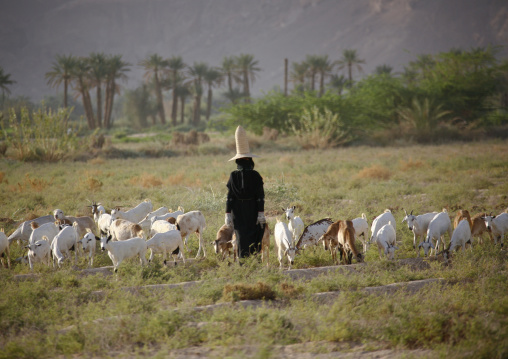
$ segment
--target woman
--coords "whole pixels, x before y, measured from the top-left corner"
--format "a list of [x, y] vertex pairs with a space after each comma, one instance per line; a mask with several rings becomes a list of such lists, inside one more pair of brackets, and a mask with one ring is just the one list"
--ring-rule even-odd
[[239, 250], [239, 257], [243, 258], [253, 254], [258, 253], [261, 249], [261, 242], [264, 232], [266, 221], [264, 214], [264, 197], [263, 180], [259, 173], [254, 170], [254, 162], [252, 157], [259, 157], [250, 153], [250, 151], [245, 130], [239, 125], [235, 134], [237, 154], [230, 161], [235, 160], [238, 169], [232, 172], [227, 184], [228, 191], [226, 209], [225, 224], [233, 227], [238, 240]]

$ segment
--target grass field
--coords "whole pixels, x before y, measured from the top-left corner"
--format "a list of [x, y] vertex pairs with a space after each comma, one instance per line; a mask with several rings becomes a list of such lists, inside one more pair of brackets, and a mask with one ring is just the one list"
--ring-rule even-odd
[[[0, 163], [1, 219], [7, 235], [15, 229], [16, 221], [51, 213], [56, 207], [71, 215], [89, 214], [89, 200], [99, 201], [108, 209], [115, 206], [132, 207], [148, 197], [156, 208], [162, 206], [202, 211], [207, 221], [205, 233], [206, 259], [172, 267], [161, 266], [160, 259], [142, 268], [136, 261], [123, 263], [117, 275], [83, 275], [69, 264], [58, 270], [38, 265], [31, 277], [29, 267], [18, 264], [0, 271], [0, 358], [14, 358], [70, 356], [187, 357], [197, 354], [210, 357], [303, 357], [307, 354], [323, 358], [338, 352], [365, 357], [372, 353], [393, 357], [504, 358], [508, 357], [508, 269], [505, 252], [488, 240], [470, 250], [457, 252], [447, 267], [439, 260], [416, 261], [411, 232], [401, 222], [405, 209], [417, 214], [446, 208], [452, 218], [458, 209], [467, 209], [473, 214], [485, 211], [499, 213], [508, 208], [508, 142], [475, 142], [433, 146], [361, 147], [314, 151], [292, 151], [290, 145], [283, 151], [261, 143], [255, 152], [263, 156], [256, 160], [256, 168], [264, 178], [267, 220], [272, 231], [277, 217], [282, 218], [282, 208], [294, 204], [306, 225], [323, 217], [350, 219], [366, 214], [369, 222], [386, 208], [391, 208], [397, 221], [397, 239], [401, 244], [393, 263], [380, 258], [374, 245], [367, 252], [365, 265], [354, 265], [351, 271], [336, 270], [308, 279], [294, 279], [285, 271], [279, 270], [275, 250], [270, 251], [270, 267], [266, 268], [254, 257], [241, 266], [219, 262], [210, 243], [224, 220], [226, 181], [235, 165], [226, 161], [234, 154], [211, 144], [189, 151], [188, 155], [163, 158], [107, 159], [49, 164], [23, 163], [2, 159]], [[430, 278], [443, 278], [439, 283], [430, 284], [415, 292], [397, 291], [387, 294], [375, 294], [363, 289]], [[332, 266], [331, 256], [321, 248], [304, 251], [295, 261], [294, 269]], [[276, 298], [254, 307], [225, 304], [209, 310], [196, 310], [196, 307], [233, 302], [243, 298]], [[152, 291], [142, 286], [160, 284], [173, 284], [199, 280], [191, 286]], [[337, 291], [333, 301], [323, 302], [315, 299], [316, 293]], [[106, 253], [96, 256], [94, 267], [110, 266], [111, 262]], [[24, 250], [14, 243], [11, 247], [11, 259], [21, 256]], [[197, 249], [196, 236], [189, 240], [193, 257]], [[83, 257], [78, 267], [87, 268]], [[137, 288], [126, 293], [125, 287]]]

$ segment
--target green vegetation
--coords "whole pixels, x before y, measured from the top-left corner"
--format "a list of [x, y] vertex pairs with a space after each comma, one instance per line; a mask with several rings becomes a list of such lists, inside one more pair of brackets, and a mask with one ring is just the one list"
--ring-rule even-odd
[[[216, 257], [210, 244], [223, 221], [227, 177], [232, 167], [227, 164], [228, 153], [178, 156], [160, 160], [147, 158], [57, 163], [36, 165], [2, 159], [0, 163], [0, 187], [3, 197], [0, 213], [6, 233], [10, 234], [16, 225], [8, 220], [44, 215], [58, 207], [68, 214], [88, 214], [89, 200], [100, 201], [109, 209], [117, 205], [128, 208], [149, 197], [156, 208], [163, 205], [174, 208], [180, 205], [187, 210], [200, 209], [206, 217], [205, 243], [208, 256], [203, 260], [166, 268], [158, 257], [149, 266], [141, 267], [137, 261], [124, 262], [116, 276], [83, 275], [68, 264], [58, 270], [38, 264], [33, 272], [38, 276], [22, 281], [17, 275], [30, 273], [26, 265], [16, 264], [12, 270], [0, 269], [0, 357], [110, 356], [123, 355], [149, 356], [164, 355], [173, 350], [210, 350], [209, 355], [228, 357], [279, 356], [278, 346], [303, 345], [302, 352], [317, 354], [336, 350], [353, 351], [360, 344], [364, 350], [396, 350], [410, 356], [422, 350], [426, 357], [447, 357], [502, 358], [507, 356], [507, 296], [506, 253], [486, 239], [484, 244], [455, 254], [449, 267], [436, 260], [417, 261], [412, 245], [412, 234], [400, 223], [405, 209], [419, 213], [447, 208], [452, 217], [457, 209], [469, 209], [472, 214], [485, 211], [498, 213], [507, 209], [508, 144], [496, 141], [455, 144], [375, 148], [369, 147], [299, 151], [266, 151], [263, 140], [256, 139], [260, 156], [255, 165], [264, 178], [266, 195], [266, 215], [271, 229], [282, 214], [280, 208], [293, 204], [306, 224], [324, 217], [336, 219], [353, 218], [366, 214], [369, 222], [386, 208], [391, 208], [397, 221], [397, 238], [401, 242], [395, 258], [407, 260], [390, 262], [380, 258], [374, 245], [368, 250], [365, 266], [357, 266], [354, 271], [336, 271], [306, 280], [293, 279], [279, 269], [272, 240], [269, 269], [253, 257], [240, 266], [223, 263]], [[390, 294], [373, 294], [363, 288], [429, 278], [444, 278], [446, 282], [431, 284], [416, 292], [396, 291]], [[306, 250], [295, 260], [296, 269], [333, 265], [330, 254], [318, 247]], [[179, 283], [188, 281], [202, 281], [193, 286], [150, 291], [143, 285]], [[244, 309], [234, 300], [275, 297], [261, 306]], [[315, 293], [340, 291], [332, 302], [323, 303], [313, 300]], [[98, 252], [94, 267], [112, 265], [107, 254]], [[25, 250], [14, 243], [11, 247], [11, 260], [21, 256]], [[222, 303], [217, 309], [196, 311], [193, 307]], [[192, 256], [197, 251], [197, 240], [192, 236], [189, 241]], [[83, 270], [87, 266], [83, 257], [77, 266]]]

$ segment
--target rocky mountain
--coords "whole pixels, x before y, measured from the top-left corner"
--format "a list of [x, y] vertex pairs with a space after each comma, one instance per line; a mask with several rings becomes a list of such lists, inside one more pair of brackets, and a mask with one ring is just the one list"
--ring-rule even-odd
[[[276, 86], [283, 87], [283, 71], [284, 57], [291, 62], [304, 60], [307, 54], [328, 54], [331, 59], [338, 59], [344, 49], [356, 49], [359, 56], [365, 60], [364, 70], [367, 75], [379, 65], [387, 64], [398, 70], [419, 54], [440, 52], [456, 48], [468, 49], [489, 44], [508, 45], [508, 2], [503, 0], [169, 0], [4, 0], [0, 2], [0, 65], [17, 83], [10, 87], [13, 95], [24, 95], [38, 101], [45, 95], [54, 94], [56, 90], [47, 86], [44, 77], [45, 72], [49, 71], [56, 54], [88, 55], [92, 52], [123, 55], [123, 59], [133, 65], [126, 86], [135, 87], [141, 82], [143, 69], [137, 64], [149, 54], [156, 53], [164, 57], [180, 55], [188, 65], [201, 60], [217, 67], [224, 56], [252, 53], [262, 69], [253, 86], [253, 93], [267, 92]], [[508, 52], [505, 48], [502, 55], [506, 57]]]

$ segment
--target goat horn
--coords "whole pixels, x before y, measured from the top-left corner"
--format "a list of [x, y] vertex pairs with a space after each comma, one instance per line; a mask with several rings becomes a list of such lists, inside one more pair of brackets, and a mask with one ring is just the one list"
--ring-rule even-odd
[[410, 215], [412, 215], [413, 211], [412, 209]]

